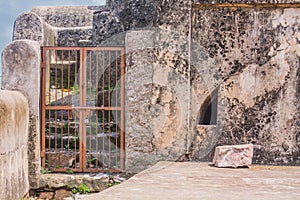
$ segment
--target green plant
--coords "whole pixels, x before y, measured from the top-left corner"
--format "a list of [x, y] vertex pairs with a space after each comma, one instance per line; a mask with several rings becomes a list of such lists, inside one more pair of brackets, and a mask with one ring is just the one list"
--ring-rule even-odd
[[93, 158], [87, 160], [87, 164], [93, 164], [91, 163], [97, 160], [94, 156]]
[[71, 92], [75, 93], [73, 94], [78, 94], [79, 92], [79, 85], [75, 84], [75, 85], [70, 87]]
[[115, 182], [110, 182], [110, 184], [109, 182], [107, 186], [110, 187], [120, 184], [121, 183]]
[[52, 171], [46, 168], [41, 167], [41, 170], [40, 170], [42, 174], [45, 174], [53, 172]]
[[67, 169], [66, 172], [68, 174], [73, 174], [74, 172], [73, 173], [72, 169]]
[[74, 194], [78, 193], [82, 194], [86, 194], [91, 192], [90, 188], [86, 185], [82, 183], [77, 187], [75, 187], [72, 189], [72, 193]]
[[108, 183], [107, 187], [108, 186], [109, 187], [118, 185], [126, 179], [122, 178], [118, 175], [116, 176], [110, 175]]

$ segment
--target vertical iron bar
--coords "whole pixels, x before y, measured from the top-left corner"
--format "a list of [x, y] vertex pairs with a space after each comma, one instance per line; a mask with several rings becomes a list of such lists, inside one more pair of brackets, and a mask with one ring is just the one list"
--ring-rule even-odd
[[[92, 81], [93, 83], [92, 76], [92, 55], [93, 51], [91, 49], [89, 52], [89, 69], [90, 67], [89, 74], [89, 101], [91, 101], [92, 95], [92, 85], [93, 87]], [[94, 111], [90, 111], [89, 116], [89, 124], [90, 122], [89, 128], [90, 126], [89, 131], [89, 136], [90, 136], [89, 140], [90, 148], [90, 153], [89, 151], [90, 156], [89, 161], [90, 159], [90, 163], [91, 165], [92, 154], [93, 150], [92, 152], [92, 127], [93, 123], [92, 118], [92, 112]]]
[[[58, 69], [57, 71], [57, 51], [55, 51], [55, 103], [56, 101], [55, 105], [57, 105], [57, 87], [58, 89], [57, 82], [58, 82], [57, 77], [58, 76], [57, 73]], [[57, 153], [57, 110], [53, 111], [55, 112], [55, 122], [54, 120], [55, 125], [54, 140], [55, 140], [54, 151], [56, 155]]]
[[121, 151], [120, 155], [121, 163], [121, 168], [122, 170], [125, 169], [125, 133], [124, 135], [125, 127], [125, 121], [124, 117], [125, 117], [124, 113], [125, 109], [125, 76], [124, 78], [125, 70], [125, 58], [124, 51], [122, 48], [121, 55], [121, 128], [120, 143]]
[[[79, 162], [80, 166], [80, 171], [83, 171], [85, 167], [83, 163], [84, 158], [83, 151], [84, 153], [83, 138], [83, 134], [84, 114], [84, 110], [79, 110], [79, 135], [80, 153], [80, 158]], [[80, 69], [79, 73], [80, 79], [79, 84], [80, 102], [80, 106], [83, 106], [83, 96], [84, 84], [83, 80], [84, 80], [83, 74], [84, 68], [83, 64], [84, 54], [83, 49], [81, 49], [80, 52]]]
[[[48, 105], [52, 104], [51, 103], [52, 94], [51, 93], [51, 80], [52, 82], [51, 73], [51, 57], [53, 53], [53, 50], [47, 50], [48, 52], [48, 58], [46, 58], [47, 54], [45, 48], [43, 53], [45, 57], [43, 60], [47, 62], [48, 62], [48, 67], [47, 71], [49, 74], [45, 75], [49, 77], [49, 84], [48, 82], [49, 92]], [[51, 151], [50, 153], [51, 145], [51, 119], [51, 112], [52, 111], [48, 110], [48, 128], [49, 128], [47, 136], [48, 138], [48, 149], [49, 149], [47, 153], [48, 153], [47, 157], [48, 159], [48, 163], [49, 167], [51, 163], [50, 164], [49, 158]], [[46, 138], [43, 138], [43, 140], [46, 140]], [[54, 57], [55, 55], [55, 50], [54, 52]], [[46, 108], [45, 111], [46, 113]], [[45, 134], [46, 136], [46, 133]], [[46, 150], [45, 151], [46, 153]]]
[[[99, 106], [98, 103], [98, 72], [99, 74], [98, 69], [99, 65], [98, 60], [99, 59], [98, 56], [98, 51], [94, 51], [96, 52], [96, 73], [95, 82], [96, 86], [95, 93], [95, 105]], [[96, 125], [95, 132], [96, 130], [95, 136], [96, 142], [95, 140], [96, 149], [95, 149], [97, 157], [97, 161], [99, 160], [98, 142], [98, 116], [99, 112], [98, 110], [94, 111], [96, 112]], [[96, 166], [97, 170], [99, 168], [98, 164], [99, 162], [96, 162]]]
[[[51, 126], [49, 126], [48, 139], [48, 150], [49, 148], [48, 153], [48, 158], [50, 156], [51, 142]], [[48, 124], [50, 125], [51, 112], [52, 111], [48, 110]]]
[[68, 54], [68, 84], [67, 88], [68, 92], [68, 106], [70, 106], [70, 100], [71, 102], [70, 95], [70, 83], [71, 69], [71, 63], [70, 62], [71, 58], [71, 54], [69, 49]]
[[[75, 110], [74, 121], [75, 125], [74, 130], [74, 134], [73, 141], [75, 144], [74, 152], [73, 153], [75, 157], [74, 158], [74, 167], [76, 170], [77, 166], [77, 150], [78, 152], [77, 145], [77, 126], [78, 116], [76, 116], [76, 112]], [[77, 68], [78, 70], [78, 63], [81, 64], [80, 61], [80, 56], [78, 60], [78, 58], [77, 53], [78, 55], [78, 50], [76, 50], [75, 53], [75, 61], [74, 76], [75, 80], [74, 81], [74, 95], [78, 95], [75, 93], [79, 92], [75, 90], [77, 90], [76, 82], [77, 84], [76, 79], [78, 75]], [[79, 155], [79, 169], [80, 167], [80, 159], [81, 159]], [[80, 149], [80, 140], [78, 140], [79, 144], [79, 151]], [[78, 126], [79, 130], [80, 130], [80, 125], [79, 128]], [[79, 94], [80, 96], [80, 93]], [[73, 110], [72, 111], [73, 113]]]
[[[64, 52], [62, 49], [61, 53], [62, 51], [61, 68], [61, 94], [62, 106], [64, 106], [64, 84], [63, 86], [64, 78], [64, 72], [63, 74], [64, 66]], [[61, 148], [60, 153], [63, 152], [64, 152], [63, 143], [64, 127], [64, 111], [66, 110], [60, 110], [61, 114], [61, 125], [60, 123], [61, 130]]]
[[[111, 101], [110, 103], [111, 99], [111, 51], [108, 51], [109, 60], [108, 61], [108, 106], [110, 109], [111, 105]], [[110, 141], [111, 135], [111, 129], [110, 127], [111, 123], [110, 125], [111, 118], [110, 113], [111, 115], [111, 111], [109, 108], [108, 113], [108, 150], [109, 148], [108, 157], [109, 157], [108, 160], [108, 165], [110, 168], [111, 160], [111, 145]]]
[[[86, 91], [87, 87], [86, 86], [86, 78], [87, 74], [86, 72], [87, 68], [86, 63], [87, 56], [86, 55], [86, 50], [84, 47], [82, 50], [83, 54], [82, 65], [82, 69], [81, 73], [82, 77], [81, 81], [82, 99], [81, 106], [84, 107], [86, 106]], [[82, 161], [83, 171], [86, 171], [86, 126], [85, 121], [87, 110], [82, 110], [81, 112], [82, 130], [81, 128], [82, 134], [81, 132], [82, 140]]]
[[[105, 112], [106, 111], [102, 110], [102, 160], [103, 168], [105, 165], [105, 139], [104, 141], [105, 133]], [[105, 104], [105, 93], [104, 89], [105, 81], [105, 53], [106, 52], [102, 51], [102, 92], [101, 90], [102, 94], [102, 106], [106, 105]]]
[[[63, 98], [64, 100], [64, 60], [60, 61], [62, 62], [61, 67], [61, 88], [62, 94], [61, 92], [62, 96], [61, 98], [62, 100], [64, 102]], [[65, 51], [62, 51], [62, 59], [64, 59], [64, 53], [63, 52]]]
[[[115, 73], [116, 71], [115, 75], [116, 73], [115, 82], [115, 91], [116, 95], [115, 96], [116, 100], [115, 103], [115, 107], [118, 107], [118, 85], [117, 87], [118, 83], [118, 52], [116, 49], [115, 53], [116, 51], [115, 63], [116, 61], [115, 67], [116, 65]], [[115, 147], [116, 153], [115, 151], [116, 161], [116, 168], [118, 168], [118, 112], [116, 109], [115, 114], [115, 121], [116, 131], [115, 129], [116, 135]]]
[[43, 47], [42, 49], [42, 61], [43, 59], [42, 66], [42, 97], [41, 101], [42, 107], [42, 120], [41, 124], [42, 130], [41, 129], [42, 135], [42, 154], [41, 156], [42, 158], [41, 163], [42, 161], [42, 165], [45, 169], [45, 144], [46, 140], [45, 142], [46, 121], [45, 106], [46, 102], [45, 96], [46, 98], [46, 73], [45, 75], [46, 69], [46, 51]]
[[[68, 97], [68, 106], [70, 106], [70, 62], [71, 58], [70, 54], [70, 50], [68, 50], [68, 71], [67, 75], [68, 81], [67, 85]], [[68, 123], [67, 121], [68, 127], [68, 137], [67, 152], [68, 150], [67, 156], [69, 162], [70, 160], [70, 120], [72, 111], [68, 110]], [[69, 168], [73, 167], [70, 165], [73, 163], [68, 162], [68, 168], [71, 167]]]
[[[99, 106], [98, 103], [98, 77], [99, 79], [98, 75], [99, 71], [98, 66], [99, 68], [98, 64], [99, 66], [98, 59], [99, 59], [98, 55], [98, 51], [96, 51], [96, 75], [95, 79], [96, 78], [95, 82], [96, 86], [95, 93], [95, 102], [97, 106]], [[96, 150], [97, 160], [99, 160], [98, 142], [98, 122], [99, 124], [98, 119], [99, 121], [98, 116], [99, 112], [98, 110], [94, 111], [96, 112], [96, 133], [95, 137], [96, 141], [95, 140]], [[98, 163], [100, 162], [96, 162], [96, 166], [97, 170], [99, 168]]]
[[[46, 68], [46, 63], [48, 60], [48, 67], [47, 72], [45, 72], [46, 73], [49, 72], [47, 73], [50, 73], [45, 75], [49, 76], [48, 95], [48, 101], [47, 105], [49, 105], [51, 102], [51, 60], [52, 50], [48, 50], [44, 49], [43, 52], [45, 51], [44, 55], [42, 55], [46, 57], [42, 59], [44, 60], [43, 61], [45, 62], [45, 66]], [[48, 51], [48, 59], [47, 56], [46, 51]], [[46, 77], [45, 78], [46, 80]], [[45, 85], [46, 87], [46, 84]]]

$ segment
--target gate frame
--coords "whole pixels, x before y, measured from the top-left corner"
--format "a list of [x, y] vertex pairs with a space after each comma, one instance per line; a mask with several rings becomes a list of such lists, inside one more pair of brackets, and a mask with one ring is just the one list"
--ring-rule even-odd
[[[72, 51], [80, 51], [80, 62], [79, 66], [83, 69], [79, 74], [80, 78], [80, 105], [83, 107], [61, 106], [49, 106], [49, 107], [54, 107], [53, 110], [57, 110], [61, 109], [71, 111], [76, 110], [80, 110], [79, 120], [79, 145], [80, 154], [79, 163], [79, 168], [72, 168], [72, 171], [77, 172], [120, 172], [125, 170], [125, 103], [125, 47], [90, 47], [68, 46], [64, 47], [58, 46], [41, 46], [41, 113], [41, 164], [45, 169], [46, 159], [45, 153], [46, 145], [46, 135], [45, 131], [46, 119], [46, 76], [46, 68], [47, 57], [46, 52], [51, 50]], [[86, 126], [84, 122], [84, 113], [82, 110], [88, 111], [93, 109], [95, 110], [121, 110], [120, 116], [121, 120], [120, 127], [120, 170], [112, 169], [94, 169], [86, 167], [86, 148], [84, 144], [86, 144]], [[92, 50], [107, 51], [119, 51], [121, 52], [120, 56], [121, 60], [120, 66], [121, 70], [120, 78], [121, 84], [121, 104], [120, 109], [117, 109], [120, 107], [92, 107], [82, 106], [86, 100], [86, 81], [84, 81], [86, 73], [86, 62], [85, 62], [87, 55], [87, 51], [94, 51]], [[53, 170], [55, 172], [64, 172], [69, 168], [61, 168]]]

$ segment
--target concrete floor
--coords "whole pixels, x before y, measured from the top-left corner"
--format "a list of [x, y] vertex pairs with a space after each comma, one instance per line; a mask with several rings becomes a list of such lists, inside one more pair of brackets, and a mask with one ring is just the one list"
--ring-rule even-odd
[[295, 200], [300, 199], [300, 167], [282, 167], [260, 166], [252, 166], [249, 168], [232, 169], [228, 168], [217, 168], [208, 166], [208, 163], [178, 162], [159, 162], [158, 164], [134, 176], [125, 182], [117, 186], [112, 187], [100, 193], [90, 195], [80, 198], [84, 200], [150, 200], [186, 200], [190, 199], [201, 200], [218, 200], [222, 199], [239, 200], [255, 200], [259, 199], [266, 200], [290, 199]]

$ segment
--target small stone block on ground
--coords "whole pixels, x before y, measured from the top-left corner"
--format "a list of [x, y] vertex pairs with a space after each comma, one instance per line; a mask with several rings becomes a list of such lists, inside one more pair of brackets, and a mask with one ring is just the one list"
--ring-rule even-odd
[[65, 189], [60, 189], [56, 191], [55, 194], [54, 198], [57, 200], [63, 200], [63, 199], [71, 196], [71, 192]]
[[253, 144], [245, 144], [243, 145], [234, 145], [220, 146], [216, 147], [213, 160], [212, 163], [215, 167], [226, 167], [231, 168], [246, 167], [251, 165], [253, 156]]

